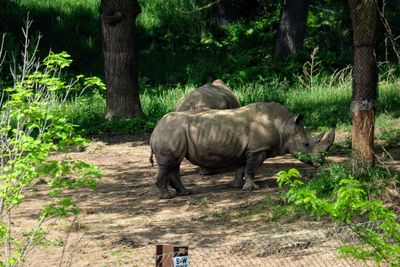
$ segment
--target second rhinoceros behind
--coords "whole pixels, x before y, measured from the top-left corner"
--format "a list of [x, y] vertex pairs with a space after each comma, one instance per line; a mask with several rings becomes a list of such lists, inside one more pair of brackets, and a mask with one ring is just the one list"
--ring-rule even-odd
[[255, 171], [263, 162], [266, 158], [289, 153], [296, 155], [301, 153], [300, 160], [310, 159], [312, 164], [319, 165], [323, 159], [325, 153], [333, 143], [335, 130], [333, 129], [325, 140], [321, 141], [323, 133], [313, 139], [308, 136], [300, 122], [302, 117], [293, 115], [283, 105], [272, 103], [255, 103], [237, 109], [219, 110], [212, 110], [194, 113], [180, 112], [173, 112], [166, 115], [160, 120], [153, 132], [150, 141], [152, 153], [150, 161], [154, 153], [158, 166], [155, 182], [160, 191], [160, 198], [172, 198], [168, 190], [168, 184], [175, 189], [178, 196], [192, 193], [184, 188], [179, 175], [180, 164], [185, 157], [192, 163], [201, 167], [214, 169], [230, 166], [238, 166], [235, 175], [234, 186], [249, 190], [258, 187], [253, 181]]
[[240, 107], [240, 103], [232, 91], [225, 85], [223, 81], [218, 79], [212, 82], [214, 83], [204, 85], [200, 87], [195, 90], [188, 93], [180, 99], [176, 105], [175, 110], [176, 112], [187, 111], [203, 110], [212, 109], [231, 109]]

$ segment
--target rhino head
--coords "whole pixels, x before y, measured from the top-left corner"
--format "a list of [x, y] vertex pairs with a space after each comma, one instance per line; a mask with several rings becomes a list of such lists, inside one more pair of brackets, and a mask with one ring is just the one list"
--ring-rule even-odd
[[301, 161], [316, 167], [320, 166], [325, 160], [326, 155], [328, 150], [333, 144], [335, 136], [335, 128], [334, 126], [328, 135], [327, 135], [325, 139], [322, 139], [325, 133], [323, 132], [318, 135], [314, 137], [309, 137], [301, 123], [302, 118], [301, 114], [297, 116], [293, 116], [286, 124], [284, 130], [284, 145], [283, 149], [288, 152]]

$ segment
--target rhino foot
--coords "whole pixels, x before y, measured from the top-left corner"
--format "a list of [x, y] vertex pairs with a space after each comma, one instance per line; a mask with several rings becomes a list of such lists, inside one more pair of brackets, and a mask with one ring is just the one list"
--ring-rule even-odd
[[186, 196], [194, 194], [193, 193], [193, 192], [189, 190], [184, 190], [186, 191], [178, 192], [177, 190], [176, 195], [177, 196]]
[[159, 198], [160, 196], [160, 199], [169, 199], [174, 197], [170, 194], [160, 194]]
[[249, 177], [246, 177], [245, 179], [245, 183], [243, 187], [243, 190], [247, 190], [249, 191], [254, 189], [256, 190], [260, 188], [259, 186], [255, 184], [253, 180]]
[[236, 180], [233, 184], [234, 189], [235, 188], [243, 188], [244, 184], [244, 181], [243, 180], [238, 182]]

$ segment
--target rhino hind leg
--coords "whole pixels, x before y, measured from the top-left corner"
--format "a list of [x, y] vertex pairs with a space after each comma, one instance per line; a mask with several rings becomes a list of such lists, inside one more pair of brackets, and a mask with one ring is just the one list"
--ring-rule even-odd
[[167, 167], [159, 165], [157, 173], [155, 177], [155, 183], [158, 188], [160, 192], [159, 198], [162, 199], [168, 199], [173, 197], [169, 192], [168, 190], [169, 178], [171, 172]]
[[179, 166], [176, 166], [171, 172], [169, 176], [169, 185], [175, 189], [176, 191], [176, 196], [185, 196], [193, 194], [192, 191], [188, 190], [183, 186], [179, 173]]

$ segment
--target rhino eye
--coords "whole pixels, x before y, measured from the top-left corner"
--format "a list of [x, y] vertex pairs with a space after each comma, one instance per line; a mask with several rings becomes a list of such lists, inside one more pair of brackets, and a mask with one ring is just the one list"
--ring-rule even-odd
[[310, 143], [306, 142], [304, 144], [305, 147], [310, 147]]

